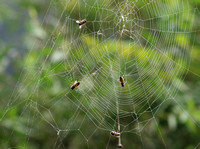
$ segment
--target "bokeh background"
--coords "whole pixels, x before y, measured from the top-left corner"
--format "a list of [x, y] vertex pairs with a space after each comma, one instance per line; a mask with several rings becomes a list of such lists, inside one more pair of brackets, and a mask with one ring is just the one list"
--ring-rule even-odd
[[[120, 119], [121, 123], [128, 126], [123, 128], [122, 141], [125, 149], [143, 148], [152, 149], [168, 148], [173, 149], [187, 149], [200, 148], [200, 59], [200, 0], [157, 0], [153, 1], [145, 0], [140, 1], [106, 0], [78, 0], [34, 0], [30, 1], [24, 0], [1, 0], [0, 5], [0, 134], [0, 148], [35, 149], [65, 148], [70, 149], [99, 148], [116, 148], [117, 140], [109, 135], [109, 131], [118, 127], [112, 120], [116, 118], [116, 101], [115, 97], [119, 98], [119, 103], [123, 104], [126, 99], [130, 99], [127, 103], [132, 105], [137, 104], [137, 106], [127, 107], [119, 106], [120, 110], [135, 111], [135, 115], [127, 116], [123, 119], [123, 114]], [[127, 90], [120, 91], [120, 86], [116, 80], [113, 86], [113, 78], [117, 78], [123, 74], [128, 84]], [[72, 93], [69, 92], [71, 85], [76, 79], [85, 81], [83, 87]], [[80, 31], [75, 21], [82, 18], [87, 18], [87, 23]], [[128, 19], [125, 27], [132, 31], [121, 34], [123, 27], [122, 12]], [[108, 115], [101, 123], [101, 116], [104, 112], [104, 108], [110, 104]], [[90, 74], [95, 72], [100, 74], [94, 77]], [[93, 104], [91, 98], [95, 101], [94, 106], [88, 106]], [[104, 34], [99, 36], [98, 31]], [[161, 52], [156, 51], [156, 46]], [[111, 71], [110, 65], [114, 66]], [[116, 90], [111, 87], [115, 86]]]

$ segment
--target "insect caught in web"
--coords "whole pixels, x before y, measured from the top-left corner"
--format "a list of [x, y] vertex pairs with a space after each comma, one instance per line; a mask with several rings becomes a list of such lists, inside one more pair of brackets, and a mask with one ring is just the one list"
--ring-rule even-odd
[[123, 77], [121, 75], [119, 81], [120, 82], [122, 87], [126, 86], [125, 85], [125, 82]]
[[112, 136], [119, 137], [120, 135], [120, 133], [115, 131], [111, 131], [110, 133]]
[[71, 87], [72, 90], [76, 88], [80, 85], [80, 81], [75, 81]]
[[121, 143], [120, 132], [112, 131], [109, 133], [113, 136], [118, 138], [118, 142], [117, 146], [118, 148], [122, 148], [123, 147]]
[[87, 20], [85, 19], [81, 20], [76, 20], [76, 23], [79, 24], [79, 29], [80, 29], [86, 24]]

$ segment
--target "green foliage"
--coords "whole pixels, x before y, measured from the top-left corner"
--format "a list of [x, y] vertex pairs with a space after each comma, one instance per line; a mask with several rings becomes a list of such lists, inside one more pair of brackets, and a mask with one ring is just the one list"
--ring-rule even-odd
[[[41, 148], [68, 148], [72, 149], [83, 148], [105, 148], [109, 139], [108, 148], [115, 148], [117, 143], [116, 138], [110, 138], [109, 131], [118, 128], [113, 121], [116, 117], [116, 95], [120, 104], [120, 111], [134, 111], [131, 115], [125, 116], [120, 119], [123, 131], [122, 138], [123, 145], [128, 149], [137, 148], [196, 148], [200, 138], [199, 127], [200, 118], [199, 107], [199, 77], [200, 72], [199, 67], [200, 63], [199, 54], [199, 14], [200, 2], [195, 0], [184, 3], [180, 0], [159, 1], [158, 3], [150, 2], [145, 6], [146, 1], [140, 1], [134, 5], [127, 6], [125, 1], [118, 1], [114, 4], [111, 0], [106, 1], [100, 0], [95, 3], [91, 0], [81, 1], [72, 0], [67, 3], [63, 0], [39, 1], [14, 0], [12, 4], [8, 1], [4, 1], [0, 7], [0, 26], [8, 25], [5, 30], [14, 32], [16, 38], [0, 38], [1, 47], [0, 58], [0, 108], [0, 131], [0, 148], [16, 148], [23, 149], [28, 148], [32, 149]], [[122, 14], [116, 12], [124, 12], [130, 20], [125, 26], [135, 33], [127, 33], [120, 35], [123, 28], [123, 23], [119, 22]], [[75, 20], [85, 18], [87, 13], [88, 22], [84, 30], [79, 30]], [[71, 92], [70, 87], [75, 80], [82, 82], [79, 88]], [[123, 90], [117, 81], [122, 74], [127, 82]], [[138, 15], [144, 20], [139, 20], [136, 26], [132, 24]], [[148, 5], [152, 7], [159, 6], [152, 11], [149, 10]], [[103, 36], [96, 35], [99, 30], [103, 32]], [[24, 15], [20, 22], [15, 22]], [[132, 100], [127, 102], [126, 97]], [[165, 10], [160, 6], [166, 6]], [[178, 12], [174, 13], [178, 6]], [[14, 11], [13, 7], [19, 11]], [[174, 24], [172, 28], [168, 26]], [[23, 29], [18, 29], [20, 25]], [[186, 34], [188, 30], [192, 32]], [[129, 10], [128, 14], [125, 10]]]

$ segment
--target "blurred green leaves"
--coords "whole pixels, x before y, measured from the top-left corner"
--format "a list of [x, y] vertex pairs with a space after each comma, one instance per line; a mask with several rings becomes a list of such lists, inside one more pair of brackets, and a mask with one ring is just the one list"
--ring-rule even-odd
[[[188, 3], [180, 1], [149, 1], [147, 6], [145, 1], [140, 1], [126, 5], [125, 1], [118, 1], [114, 3], [110, 1], [67, 1], [34, 1], [16, 0], [11, 3], [4, 1], [0, 6], [0, 25], [5, 24], [12, 27], [5, 27], [14, 38], [2, 38], [0, 56], [0, 87], [1, 119], [0, 130], [2, 130], [0, 148], [16, 147], [21, 148], [46, 148], [63, 146], [60, 148], [89, 148], [105, 148], [109, 139], [109, 130], [116, 126], [113, 121], [116, 117], [115, 95], [117, 93], [122, 111], [135, 111], [130, 115], [125, 115], [121, 120], [124, 125], [131, 122], [124, 130], [123, 140], [125, 148], [164, 148], [163, 140], [168, 148], [193, 148], [199, 143], [199, 125], [200, 120], [199, 105], [199, 76], [200, 72], [199, 67], [200, 63], [199, 58], [199, 13], [196, 13], [199, 8], [199, 2], [194, 0]], [[81, 31], [74, 21], [85, 18], [89, 21]], [[120, 75], [125, 75], [126, 87], [120, 92], [120, 85], [117, 81]], [[81, 81], [81, 86], [71, 93], [70, 87], [75, 80]], [[131, 20], [124, 25], [118, 21], [122, 18], [121, 14]], [[115, 148], [116, 142], [112, 137], [108, 148]], [[13, 48], [22, 52], [12, 59]], [[122, 28], [131, 30], [119, 38]], [[105, 37], [96, 35], [98, 30], [102, 31]], [[66, 129], [57, 136], [57, 132], [59, 128]], [[83, 134], [91, 137], [88, 143]], [[188, 71], [189, 59], [191, 59], [190, 71]], [[8, 73], [12, 65], [14, 73]], [[19, 33], [14, 31], [19, 29]], [[95, 128], [105, 128], [97, 130]], [[105, 114], [108, 108], [109, 112]]]

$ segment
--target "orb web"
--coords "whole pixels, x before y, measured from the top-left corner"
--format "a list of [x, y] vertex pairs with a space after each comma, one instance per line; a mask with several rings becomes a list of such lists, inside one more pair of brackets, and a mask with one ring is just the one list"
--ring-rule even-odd
[[[102, 0], [57, 1], [51, 0], [43, 20], [41, 27], [45, 30], [47, 35], [40, 41], [36, 40], [30, 52], [24, 61], [24, 69], [15, 90], [9, 101], [5, 111], [5, 118], [10, 109], [11, 105], [15, 107], [23, 107], [19, 117], [19, 121], [25, 121], [23, 131], [25, 128], [27, 142], [31, 141], [32, 136], [39, 137], [39, 134], [32, 134], [32, 132], [39, 132], [44, 128], [48, 128], [46, 135], [52, 136], [52, 143], [54, 148], [64, 148], [71, 145], [64, 144], [66, 138], [73, 138], [77, 141], [75, 143], [78, 147], [93, 148], [96, 144], [103, 148], [114, 148], [116, 145], [112, 142], [118, 142], [109, 133], [114, 130], [117, 131], [119, 126], [122, 137], [122, 144], [127, 148], [131, 148], [135, 144], [127, 143], [124, 137], [133, 135], [139, 142], [141, 148], [145, 146], [145, 140], [143, 140], [143, 129], [148, 129], [151, 125], [158, 126], [158, 121], [156, 117], [159, 111], [166, 102], [173, 102], [177, 105], [178, 101], [174, 98], [189, 67], [191, 48], [188, 43], [193, 32], [193, 17], [195, 10], [190, 8], [187, 1], [176, 2], [172, 1], [146, 0], [138, 1], [125, 0], [125, 1], [116, 0], [112, 1]], [[87, 19], [87, 22], [80, 30], [76, 20]], [[81, 82], [79, 86], [73, 90], [69, 89], [76, 80]], [[125, 87], [122, 87], [118, 80], [120, 76], [123, 76], [125, 81]], [[160, 130], [158, 134], [165, 149], [165, 140]], [[102, 139], [101, 135], [106, 137]]]

